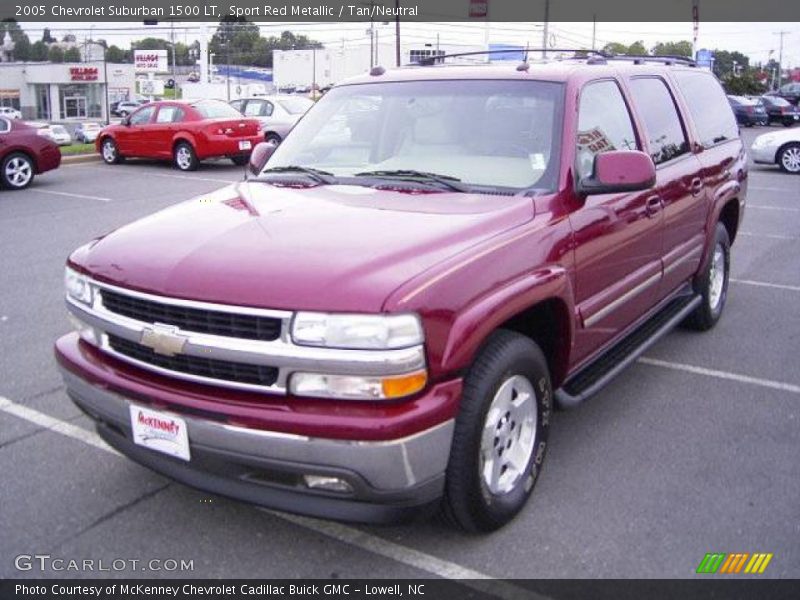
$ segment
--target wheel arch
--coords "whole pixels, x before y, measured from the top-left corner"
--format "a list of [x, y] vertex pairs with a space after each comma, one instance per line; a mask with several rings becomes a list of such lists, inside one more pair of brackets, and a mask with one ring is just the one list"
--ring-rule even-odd
[[453, 322], [441, 361], [442, 371], [456, 371], [468, 368], [487, 341], [492, 333], [500, 329], [508, 329], [522, 334], [530, 338], [540, 346], [547, 360], [554, 389], [560, 386], [566, 376], [572, 344], [574, 325], [573, 321], [574, 305], [571, 286], [566, 271], [562, 266], [540, 269], [532, 274], [527, 274], [485, 297], [460, 313]]
[[30, 160], [33, 166], [33, 170], [34, 174], [40, 174], [41, 172], [39, 167], [39, 163], [37, 159], [36, 153], [24, 147], [19, 146], [15, 146], [3, 153], [2, 159], [0, 159], [0, 164], [4, 164], [8, 157], [17, 154], [22, 154], [29, 160]]

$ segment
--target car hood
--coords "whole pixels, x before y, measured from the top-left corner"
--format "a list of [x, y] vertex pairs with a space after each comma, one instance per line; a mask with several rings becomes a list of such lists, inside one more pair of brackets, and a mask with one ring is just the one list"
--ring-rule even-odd
[[533, 203], [530, 197], [449, 193], [414, 193], [341, 185], [306, 188], [279, 187], [260, 182], [244, 182], [189, 200], [126, 226], [76, 251], [70, 261], [101, 281], [148, 292], [187, 299], [279, 309], [378, 312], [391, 292], [413, 276], [489, 237], [529, 221], [533, 216]]
[[796, 141], [800, 142], [800, 129], [791, 128], [780, 131], [776, 131], [767, 133], [757, 136], [753, 143], [753, 146], [767, 145], [772, 146], [777, 146], [790, 141]]

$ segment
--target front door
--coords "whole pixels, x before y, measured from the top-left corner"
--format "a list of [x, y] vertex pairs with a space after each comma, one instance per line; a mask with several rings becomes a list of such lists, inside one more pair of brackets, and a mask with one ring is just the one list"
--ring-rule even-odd
[[[581, 325], [576, 332], [574, 354], [578, 363], [587, 359], [655, 304], [661, 275], [661, 256], [663, 229], [661, 201], [655, 189], [631, 193], [591, 195], [582, 200], [582, 205], [569, 215], [574, 236], [576, 303]], [[576, 167], [577, 179], [591, 175], [595, 156], [605, 151], [618, 150], [636, 150], [640, 148], [631, 116], [618, 83], [612, 80], [589, 82], [582, 90], [579, 102]]]
[[148, 145], [145, 138], [147, 134], [147, 129], [152, 119], [154, 111], [154, 106], [148, 105], [137, 110], [130, 115], [127, 126], [121, 126], [117, 131], [116, 136], [119, 152], [124, 156], [152, 156], [148, 151]]

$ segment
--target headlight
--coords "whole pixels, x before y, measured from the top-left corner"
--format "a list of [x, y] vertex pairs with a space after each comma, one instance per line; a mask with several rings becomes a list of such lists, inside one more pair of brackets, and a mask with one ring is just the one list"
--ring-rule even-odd
[[379, 400], [400, 398], [411, 395], [423, 389], [427, 382], [427, 374], [424, 370], [400, 376], [368, 377], [331, 375], [312, 373], [294, 373], [290, 380], [290, 392], [295, 395], [302, 396], [356, 400]]
[[92, 290], [87, 277], [66, 266], [65, 271], [65, 287], [67, 296], [82, 303], [89, 305], [92, 303]]
[[292, 339], [297, 344], [302, 345], [348, 349], [397, 349], [422, 344], [424, 340], [424, 335], [419, 318], [412, 314], [390, 315], [370, 315], [311, 313], [300, 312], [295, 316], [292, 326]]

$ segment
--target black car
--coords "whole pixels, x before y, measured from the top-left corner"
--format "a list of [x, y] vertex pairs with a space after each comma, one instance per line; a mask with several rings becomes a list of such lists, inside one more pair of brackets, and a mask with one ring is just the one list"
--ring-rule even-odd
[[789, 127], [800, 122], [800, 109], [782, 97], [775, 95], [766, 95], [761, 97], [767, 111], [769, 124], [776, 122], [782, 123], [784, 126]]
[[800, 82], [794, 82], [792, 83], [788, 83], [780, 87], [776, 95], [778, 95], [797, 107], [800, 102]]
[[742, 96], [728, 95], [728, 100], [739, 124], [749, 127], [756, 125], [768, 125], [768, 116], [764, 104], [758, 99], [753, 99]]

